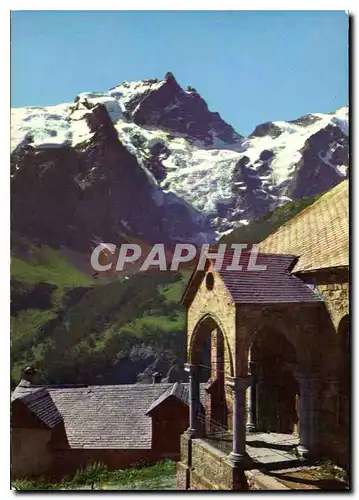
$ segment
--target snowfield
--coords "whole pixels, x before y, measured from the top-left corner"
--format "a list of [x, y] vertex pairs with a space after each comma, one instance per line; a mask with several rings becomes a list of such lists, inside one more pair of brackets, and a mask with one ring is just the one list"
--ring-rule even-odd
[[[235, 184], [237, 194], [247, 190], [245, 183], [240, 182], [234, 183], [232, 176], [237, 163], [245, 156], [249, 158], [252, 170], [257, 171], [264, 164], [259, 155], [266, 149], [274, 154], [270, 162], [270, 171], [262, 175], [258, 175], [265, 193], [280, 185], [290, 177], [301, 157], [300, 151], [311, 136], [331, 124], [340, 128], [344, 133], [348, 135], [348, 107], [343, 107], [331, 114], [313, 113], [308, 121], [294, 123], [282, 121], [272, 122], [280, 130], [276, 135], [253, 136], [246, 139], [242, 145], [214, 141], [213, 147], [209, 147], [197, 140], [191, 142], [184, 137], [165, 130], [139, 126], [129, 120], [126, 114], [126, 105], [133, 97], [161, 87], [163, 81], [149, 80], [142, 82], [125, 82], [107, 92], [85, 92], [78, 95], [74, 102], [61, 104], [56, 106], [32, 107], [13, 109], [11, 115], [11, 151], [17, 151], [27, 144], [31, 144], [35, 148], [55, 148], [86, 143], [92, 136], [86, 120], [94, 105], [103, 104], [106, 108], [117, 131], [119, 139], [136, 158], [151, 180], [159, 189], [167, 193], [173, 192], [204, 214], [216, 218], [218, 206], [222, 204], [230, 204], [233, 197], [233, 188]], [[165, 180], [157, 181], [154, 176], [145, 166], [145, 161], [149, 159], [151, 150], [158, 143], [166, 146], [167, 154], [159, 158], [166, 170]], [[321, 158], [330, 168], [334, 168], [338, 174], [344, 177], [347, 169], [345, 165], [336, 166], [331, 163], [331, 151], [324, 151]], [[278, 204], [283, 203], [290, 199], [279, 195]], [[164, 203], [161, 195], [157, 194], [158, 204]], [[245, 218], [240, 223], [247, 223]]]
[[231, 176], [236, 165], [241, 156], [239, 153], [228, 150], [207, 150], [193, 149], [192, 151], [185, 148], [180, 148], [177, 146], [168, 159], [162, 162], [166, 167], [168, 173], [166, 178], [162, 183], [162, 187], [165, 192], [172, 191], [182, 197], [200, 211], [213, 216], [216, 212], [218, 203], [229, 203], [233, 197], [232, 190]]

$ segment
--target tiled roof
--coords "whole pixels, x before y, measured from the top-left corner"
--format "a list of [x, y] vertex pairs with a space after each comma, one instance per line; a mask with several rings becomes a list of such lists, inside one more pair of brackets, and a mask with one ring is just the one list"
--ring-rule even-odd
[[13, 401], [23, 395], [28, 394], [28, 393], [33, 391], [33, 387], [32, 387], [30, 382], [26, 380], [22, 379], [11, 395], [11, 401]]
[[44, 387], [36, 388], [32, 390], [24, 388], [26, 390], [21, 390], [22, 388], [12, 395], [12, 400], [20, 399], [22, 403], [26, 405], [29, 410], [41, 420], [44, 424], [50, 428], [54, 427], [62, 421], [62, 417], [61, 414], [55, 405], [48, 390]]
[[242, 267], [242, 271], [232, 271], [225, 269], [232, 263], [233, 251], [226, 252], [221, 268], [218, 272], [231, 296], [235, 303], [245, 303], [250, 304], [261, 303], [265, 304], [307, 302], [313, 302], [322, 301], [321, 297], [314, 292], [304, 283], [298, 278], [290, 274], [291, 269], [295, 263], [296, 258], [291, 255], [258, 254], [255, 262], [257, 266], [266, 266], [266, 270], [254, 270], [248, 269], [250, 254], [249, 252], [242, 253], [239, 263]]
[[64, 419], [67, 436], [70, 446], [76, 448], [151, 449], [152, 437], [152, 419], [145, 414], [151, 403], [168, 388], [169, 384], [139, 384], [135, 385], [91, 386], [86, 388], [56, 389], [50, 389], [51, 394]]
[[148, 415], [163, 402], [171, 397], [175, 397], [184, 403], [188, 405], [189, 403], [189, 394], [188, 390], [186, 386], [178, 382], [176, 382], [170, 387], [154, 401], [150, 406], [146, 413]]
[[345, 180], [323, 195], [319, 199], [281, 227], [260, 244], [260, 251], [267, 253], [293, 254], [300, 257], [292, 272], [309, 271], [328, 268], [349, 266], [349, 233], [348, 180]]
[[[188, 384], [157, 383], [159, 384], [143, 384], [77, 387], [65, 388], [51, 386], [44, 388], [33, 386], [18, 388], [13, 393], [12, 400], [39, 391], [48, 391], [57, 409], [62, 414], [68, 441], [71, 448], [114, 449], [150, 449], [152, 441], [152, 418], [146, 414], [152, 406], [157, 406], [170, 395], [178, 397], [184, 402], [188, 400], [187, 391]], [[204, 389], [201, 385], [201, 394]]]

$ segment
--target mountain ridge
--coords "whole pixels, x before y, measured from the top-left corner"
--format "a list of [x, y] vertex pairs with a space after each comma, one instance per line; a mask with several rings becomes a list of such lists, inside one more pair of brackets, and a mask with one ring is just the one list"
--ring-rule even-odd
[[[19, 229], [36, 226], [35, 234], [42, 240], [50, 232], [53, 221], [61, 228], [57, 231], [60, 239], [72, 248], [79, 249], [78, 238], [82, 239], [84, 247], [91, 247], [93, 240], [120, 242], [119, 234], [129, 228], [134, 235], [149, 243], [153, 239], [167, 242], [186, 241], [198, 244], [210, 242], [289, 201], [319, 194], [332, 187], [347, 175], [348, 161], [348, 108], [344, 107], [329, 114], [315, 113], [287, 121], [276, 121], [259, 124], [248, 137], [241, 136], [216, 113], [209, 110], [205, 100], [191, 87], [181, 89], [172, 73], [167, 73], [163, 80], [153, 79], [136, 82], [124, 82], [105, 92], [85, 92], [78, 94], [73, 102], [47, 107], [15, 108], [12, 112], [12, 186], [15, 230], [22, 219]], [[49, 198], [60, 198], [54, 191], [60, 190], [67, 209], [60, 213]], [[39, 213], [48, 212], [48, 222], [39, 228]], [[72, 236], [70, 226], [77, 226], [79, 238]], [[44, 189], [38, 189], [41, 181]], [[91, 228], [87, 219], [91, 216]]]

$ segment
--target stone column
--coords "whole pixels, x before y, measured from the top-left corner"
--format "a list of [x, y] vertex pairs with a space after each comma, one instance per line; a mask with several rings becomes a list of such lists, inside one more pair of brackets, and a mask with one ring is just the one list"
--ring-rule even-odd
[[189, 404], [190, 408], [189, 415], [189, 427], [187, 431], [188, 434], [191, 438], [198, 437], [200, 430], [200, 424], [198, 420], [198, 416], [200, 407], [200, 401], [199, 368], [197, 365], [185, 364], [184, 368], [189, 374]]
[[257, 407], [256, 409], [257, 403], [257, 397], [256, 393], [257, 391], [256, 382], [255, 363], [250, 361], [249, 365], [250, 373], [252, 381], [248, 389], [247, 410], [248, 411], [247, 416], [247, 424], [246, 426], [247, 430], [252, 432], [256, 430], [256, 419]]
[[318, 411], [317, 401], [318, 395], [319, 378], [317, 374], [309, 373], [296, 373], [295, 376], [299, 384], [299, 390], [300, 394], [299, 403], [299, 442], [298, 451], [302, 457], [307, 457], [315, 454], [315, 450], [317, 439]]
[[236, 465], [242, 462], [246, 457], [246, 432], [245, 411], [246, 391], [251, 383], [251, 377], [239, 378], [230, 377], [227, 381], [227, 385], [230, 386], [233, 391], [233, 446], [232, 451], [229, 455], [229, 460]]

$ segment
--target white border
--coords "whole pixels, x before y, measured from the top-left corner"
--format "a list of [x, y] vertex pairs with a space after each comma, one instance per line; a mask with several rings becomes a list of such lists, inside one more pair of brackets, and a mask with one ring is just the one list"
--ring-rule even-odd
[[[355, 17], [357, 1], [351, 0], [344, 3], [332, 0], [321, 1], [303, 0], [296, 5], [282, 0], [273, 0], [269, 5], [266, 1], [252, 0], [248, 5], [232, 1], [223, 1], [219, 4], [212, 0], [203, 1], [183, 0], [179, 3], [171, 4], [162, 0], [153, 0], [149, 3], [142, 0], [132, 0], [128, 5], [122, 5], [118, 2], [103, 0], [101, 4], [101, 9], [95, 8], [87, 1], [62, 0], [50, 3], [40, 0], [33, 1], [29, 6], [29, 1], [21, 0], [10, 2], [4, 0], [0, 8], [0, 21], [1, 25], [0, 34], [2, 42], [0, 55], [2, 68], [1, 85], [1, 131], [2, 145], [1, 149], [2, 159], [1, 165], [0, 198], [2, 203], [1, 210], [1, 227], [0, 234], [2, 238], [0, 249], [4, 275], [0, 287], [1, 299], [0, 304], [2, 325], [0, 339], [1, 362], [2, 366], [1, 386], [3, 406], [0, 413], [1, 445], [1, 480], [0, 484], [1, 498], [8, 498], [11, 494], [10, 489], [10, 418], [8, 401], [9, 395], [9, 384], [10, 364], [9, 353], [10, 341], [9, 300], [10, 296], [9, 277], [10, 188], [9, 167], [9, 151], [10, 137], [9, 133], [10, 107], [10, 56], [9, 45], [10, 35], [9, 10], [180, 10], [211, 10], [346, 10]], [[352, 179], [352, 195], [354, 199], [352, 216], [353, 230], [358, 235], [359, 214], [356, 185], [356, 180]], [[351, 51], [353, 55], [351, 63], [353, 68], [352, 88], [356, 79], [357, 68], [355, 63], [357, 51], [356, 37], [352, 33], [352, 44]], [[354, 438], [355, 389], [359, 370], [355, 370], [355, 376], [353, 380], [353, 401], [352, 430]], [[352, 145], [359, 144], [358, 129], [353, 126]], [[355, 467], [352, 471], [352, 477], [353, 483], [358, 476], [358, 460], [354, 460]], [[353, 312], [359, 310], [359, 300], [354, 294], [352, 308]], [[358, 360], [357, 349], [359, 342], [352, 341], [354, 360]], [[353, 280], [357, 282], [358, 268], [354, 266]], [[352, 104], [352, 120], [354, 121], [357, 113]], [[352, 321], [352, 334], [356, 333], [356, 322]], [[357, 448], [357, 435], [353, 446], [353, 456]], [[357, 248], [355, 239], [352, 234], [352, 245]], [[351, 28], [355, 28], [355, 19]], [[121, 497], [128, 496], [122, 492]], [[351, 168], [355, 170], [353, 163]], [[35, 497], [40, 495], [35, 493]]]

